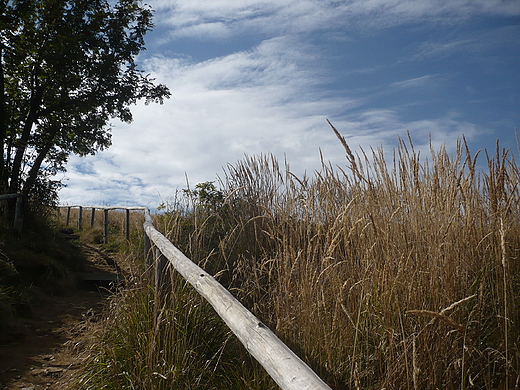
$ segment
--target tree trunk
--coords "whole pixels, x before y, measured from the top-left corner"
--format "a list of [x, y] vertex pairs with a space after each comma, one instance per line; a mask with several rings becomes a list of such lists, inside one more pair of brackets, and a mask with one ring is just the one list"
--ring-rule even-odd
[[52, 128], [47, 138], [46, 142], [44, 146], [40, 151], [31, 168], [28, 175], [27, 179], [24, 184], [23, 190], [23, 194], [27, 196], [32, 189], [35, 183], [41, 166], [43, 162], [49, 151], [54, 144], [54, 139], [59, 130], [59, 126], [57, 126]]
[[17, 147], [12, 167], [9, 188], [10, 192], [14, 193], [20, 190], [20, 182], [22, 163], [23, 157], [27, 147], [27, 143], [30, 137], [33, 126], [38, 116], [38, 111], [43, 95], [43, 88], [35, 87], [30, 102], [30, 107], [22, 132], [21, 136], [17, 143], [16, 147]]
[[3, 193], [7, 186], [7, 182], [3, 179], [7, 176], [5, 174], [6, 168], [6, 164], [4, 154], [8, 155], [7, 154], [7, 150], [5, 150], [6, 145], [6, 127], [7, 123], [6, 119], [5, 102], [5, 92], [3, 62], [3, 45], [0, 44], [0, 142], [2, 146], [2, 150], [0, 154], [0, 193]]
[[22, 162], [25, 151], [27, 147], [27, 142], [29, 138], [34, 122], [34, 116], [30, 112], [27, 118], [23, 129], [21, 138], [17, 141], [15, 156], [12, 167], [10, 178], [9, 190], [13, 193], [19, 191], [21, 172]]

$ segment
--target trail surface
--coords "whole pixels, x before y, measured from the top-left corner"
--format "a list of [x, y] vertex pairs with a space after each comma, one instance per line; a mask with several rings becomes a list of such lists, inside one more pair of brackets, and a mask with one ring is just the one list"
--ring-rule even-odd
[[[22, 389], [27, 390], [53, 389], [65, 390], [69, 388], [74, 379], [75, 374], [85, 358], [83, 352], [89, 338], [94, 333], [103, 310], [105, 300], [109, 293], [106, 289], [89, 282], [63, 295], [40, 294], [36, 298], [30, 313], [26, 318], [20, 318], [16, 332], [5, 342], [0, 345], [0, 390]], [[107, 262], [108, 257], [92, 246], [86, 246], [84, 250], [88, 257], [89, 261], [86, 271], [95, 274], [114, 272], [114, 263]]]

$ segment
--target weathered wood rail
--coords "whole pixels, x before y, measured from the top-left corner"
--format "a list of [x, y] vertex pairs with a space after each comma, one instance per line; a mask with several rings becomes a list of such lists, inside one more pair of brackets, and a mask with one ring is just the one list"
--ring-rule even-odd
[[[94, 207], [107, 211], [113, 209], [144, 210], [144, 224], [145, 254], [148, 264], [155, 269], [156, 301], [156, 312], [162, 305], [160, 297], [168, 286], [170, 265], [206, 299], [222, 319], [238, 338], [248, 351], [264, 368], [282, 390], [330, 390], [330, 387], [326, 384], [291, 350], [266, 326], [248, 310], [226, 289], [213, 277], [193, 262], [171, 243], [165, 236], [155, 229], [149, 210], [143, 207]], [[70, 216], [70, 207], [81, 207], [79, 206], [62, 206], [69, 207], [68, 216]], [[127, 236], [129, 231], [128, 216], [127, 218]], [[83, 216], [80, 211], [80, 221]], [[78, 221], [79, 227], [82, 223]]]

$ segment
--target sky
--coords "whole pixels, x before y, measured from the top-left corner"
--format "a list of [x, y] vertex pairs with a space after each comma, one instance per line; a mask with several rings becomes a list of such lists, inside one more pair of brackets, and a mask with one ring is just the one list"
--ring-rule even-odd
[[131, 125], [112, 120], [112, 146], [96, 155], [84, 157], [71, 156], [66, 173], [57, 176], [67, 186], [59, 192], [61, 204], [143, 206], [154, 208], [183, 188], [222, 177], [226, 168], [245, 157], [271, 153], [282, 163], [286, 160], [295, 176], [312, 175], [321, 165], [320, 158], [342, 168], [347, 166], [344, 149], [327, 123], [328, 118], [354, 151], [382, 147], [390, 156], [400, 137], [411, 136], [416, 149], [428, 154], [430, 140], [436, 150], [443, 145], [452, 153], [458, 139], [465, 137], [473, 154], [481, 148], [493, 152], [498, 138], [502, 147], [517, 150], [515, 128], [520, 127], [520, 0], [147, 0], [155, 12], [155, 28], [145, 36], [147, 50], [137, 57], [137, 65], [157, 81], [168, 86], [172, 95], [164, 104], [139, 104], [131, 107], [134, 119]]

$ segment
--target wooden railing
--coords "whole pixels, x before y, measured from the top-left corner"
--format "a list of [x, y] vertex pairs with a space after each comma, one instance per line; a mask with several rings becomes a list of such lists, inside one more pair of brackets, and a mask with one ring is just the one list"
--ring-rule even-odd
[[[162, 307], [161, 297], [170, 279], [169, 274], [170, 265], [204, 297], [250, 353], [265, 369], [282, 390], [330, 390], [329, 386], [325, 383], [263, 323], [249, 311], [235, 298], [214, 278], [193, 262], [178, 249], [163, 235], [155, 229], [149, 210], [141, 207], [128, 208], [122, 207], [87, 207], [92, 209], [101, 208], [106, 211], [113, 209], [126, 209], [128, 222], [128, 210], [145, 210], [144, 223], [145, 254], [147, 258], [147, 263], [154, 266], [156, 293], [156, 309]], [[127, 236], [130, 227], [127, 221]], [[62, 206], [66, 207], [79, 207], [81, 206]], [[80, 211], [80, 221], [83, 216]], [[78, 221], [79, 227], [82, 223]]]
[[103, 231], [104, 243], [108, 243], [108, 235], [109, 213], [110, 210], [125, 210], [126, 215], [125, 222], [125, 235], [127, 240], [129, 239], [130, 231], [130, 211], [144, 211], [149, 210], [145, 207], [136, 207], [114, 206], [92, 206], [70, 205], [63, 205], [58, 207], [58, 218], [60, 218], [60, 209], [67, 209], [65, 225], [69, 227], [70, 221], [71, 209], [76, 208], [78, 209], [78, 220], [77, 225], [79, 230], [83, 230], [83, 213], [84, 209], [90, 209], [91, 213], [90, 224], [91, 228], [94, 224], [96, 210], [103, 210]]

